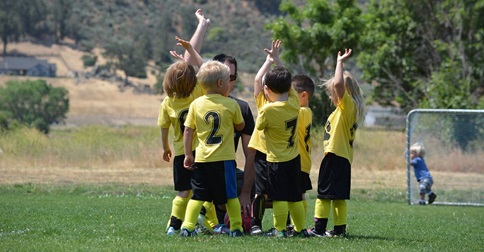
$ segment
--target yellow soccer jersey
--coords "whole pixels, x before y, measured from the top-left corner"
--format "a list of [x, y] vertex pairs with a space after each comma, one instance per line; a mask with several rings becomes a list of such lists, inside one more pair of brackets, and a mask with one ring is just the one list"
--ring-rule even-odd
[[[157, 123], [160, 128], [168, 128], [173, 125], [174, 133], [173, 143], [174, 147], [174, 156], [184, 155], [183, 140], [184, 122], [188, 113], [188, 109], [191, 103], [197, 98], [201, 96], [205, 93], [204, 89], [201, 86], [197, 84], [189, 97], [185, 98], [165, 97], [160, 106], [159, 114]], [[194, 146], [198, 143], [194, 140]]]
[[[253, 134], [252, 134], [249, 142], [248, 147], [255, 149], [265, 154], [267, 154], [266, 142], [264, 132], [264, 130], [257, 130], [257, 128], [254, 128]], [[262, 90], [256, 98], [256, 103], [258, 111], [266, 104], [270, 102], [266, 99], [263, 91]]]
[[256, 121], [256, 130], [264, 130], [267, 150], [267, 162], [283, 162], [291, 160], [299, 155], [299, 150], [297, 129], [299, 110], [300, 108], [297, 94], [292, 87], [287, 101], [278, 101], [265, 104], [259, 111], [259, 114]]
[[185, 124], [185, 126], [196, 130], [194, 138], [197, 138], [199, 142], [196, 148], [195, 162], [211, 162], [231, 160], [235, 160], [234, 139], [234, 124], [239, 124], [243, 122], [243, 119], [240, 107], [236, 101], [230, 98], [217, 94], [208, 94], [198, 98], [191, 103]]
[[325, 153], [331, 152], [341, 157], [348, 159], [351, 165], [353, 158], [353, 143], [355, 139], [355, 134], [358, 126], [356, 120], [356, 109], [353, 101], [349, 94], [346, 92], [336, 108], [329, 117], [325, 125], [324, 142], [323, 140]]
[[300, 153], [301, 163], [301, 170], [309, 174], [311, 169], [312, 164], [311, 159], [311, 151], [312, 145], [310, 132], [312, 123], [312, 110], [308, 107], [301, 107], [299, 111], [298, 126], [298, 135], [299, 141], [298, 139]]

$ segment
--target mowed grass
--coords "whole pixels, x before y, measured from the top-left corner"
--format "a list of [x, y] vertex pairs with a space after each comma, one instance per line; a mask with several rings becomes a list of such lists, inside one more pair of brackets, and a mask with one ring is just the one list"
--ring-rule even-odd
[[[203, 235], [184, 238], [167, 236], [164, 231], [170, 212], [172, 200], [175, 194], [171, 187], [158, 187], [146, 185], [105, 184], [89, 185], [51, 185], [17, 184], [15, 185], [0, 185], [0, 250], [5, 251], [276, 251], [454, 251], [482, 251], [484, 244], [482, 237], [484, 230], [483, 209], [479, 207], [419, 205], [407, 205], [397, 191], [355, 190], [352, 195], [352, 200], [348, 201], [348, 239], [314, 238], [293, 238], [281, 239], [266, 237], [254, 237], [248, 236], [236, 238]], [[306, 224], [311, 227], [315, 198], [314, 193], [309, 193], [308, 198], [308, 214]], [[265, 230], [272, 225], [271, 209], [267, 209], [264, 221]]]

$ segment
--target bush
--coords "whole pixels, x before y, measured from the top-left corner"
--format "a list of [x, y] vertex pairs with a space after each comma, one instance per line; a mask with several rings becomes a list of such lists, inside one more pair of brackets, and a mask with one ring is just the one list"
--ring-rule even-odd
[[49, 84], [44, 80], [28, 80], [24, 81], [8, 81], [5, 87], [0, 88], [0, 113], [2, 127], [9, 129], [12, 124], [16, 121], [20, 124], [28, 127], [35, 128], [44, 133], [48, 133], [51, 124], [60, 122], [64, 120], [68, 111], [69, 107], [68, 90], [62, 87], [56, 88]]
[[86, 54], [82, 56], [82, 60], [83, 60], [84, 67], [88, 67], [93, 66], [96, 64], [97, 60], [97, 56], [92, 54]]

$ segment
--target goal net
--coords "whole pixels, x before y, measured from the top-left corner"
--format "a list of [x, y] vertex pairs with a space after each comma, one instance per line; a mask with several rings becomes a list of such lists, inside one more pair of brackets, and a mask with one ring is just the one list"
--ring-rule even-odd
[[[408, 112], [406, 122], [406, 148], [405, 157], [407, 165], [407, 198], [409, 204], [418, 204], [419, 198], [419, 184], [416, 179], [413, 168], [410, 164], [410, 146], [416, 143], [422, 144], [425, 148], [424, 160], [433, 178], [432, 191], [438, 195], [433, 204], [462, 205], [484, 206], [483, 194], [484, 190], [484, 110], [429, 109], [417, 109]], [[425, 199], [428, 200], [428, 194]]]

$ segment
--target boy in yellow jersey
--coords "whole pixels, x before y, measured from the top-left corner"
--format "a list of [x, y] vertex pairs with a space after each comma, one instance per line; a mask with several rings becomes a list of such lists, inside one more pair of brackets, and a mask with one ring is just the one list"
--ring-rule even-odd
[[[304, 213], [307, 213], [307, 204], [305, 194], [307, 190], [312, 190], [312, 183], [310, 179], [310, 172], [312, 164], [311, 159], [311, 151], [312, 145], [310, 132], [312, 123], [312, 112], [309, 106], [309, 101], [315, 90], [315, 85], [312, 79], [306, 75], [299, 74], [293, 76], [291, 83], [297, 93], [300, 106], [297, 132], [299, 141], [298, 142], [300, 152], [301, 164], [300, 182], [302, 194], [302, 201], [304, 208]], [[287, 229], [288, 236], [292, 227]]]
[[[230, 91], [230, 71], [229, 67], [217, 61], [208, 61], [201, 66], [197, 76], [199, 82], [208, 93], [194, 100], [190, 106], [185, 123], [184, 139], [185, 151], [184, 168], [194, 170], [191, 182], [193, 195], [188, 204], [185, 219], [182, 225], [180, 236], [184, 237], [197, 235], [195, 229], [200, 211], [205, 201], [211, 201], [215, 204], [225, 204], [231, 223], [229, 236], [243, 236], [240, 204], [237, 198], [235, 164], [234, 137], [234, 128], [241, 131], [245, 125], [240, 108], [236, 101], [227, 97]], [[197, 138], [199, 142], [196, 148], [195, 158], [192, 151], [192, 138]]]
[[[167, 235], [173, 235], [179, 232], [183, 220], [184, 220], [186, 208], [191, 191], [191, 185], [190, 183], [192, 172], [184, 168], [183, 163], [184, 157], [183, 140], [184, 122], [188, 112], [188, 108], [192, 101], [205, 93], [201, 86], [197, 85], [196, 72], [194, 67], [183, 61], [177, 61], [168, 68], [164, 76], [163, 85], [164, 90], [167, 95], [161, 104], [157, 123], [161, 130], [161, 137], [163, 149], [163, 159], [168, 163], [174, 153], [173, 168], [174, 189], [178, 192], [172, 203], [172, 208], [170, 220], [168, 224]], [[180, 46], [182, 46], [197, 59], [197, 68], [203, 62], [199, 54], [195, 51], [188, 41], [176, 38]], [[172, 125], [174, 134], [173, 143], [175, 149], [173, 153], [168, 142], [169, 129]]]
[[[291, 74], [286, 68], [282, 67], [279, 57], [280, 40], [272, 41], [272, 48], [263, 50], [268, 54], [265, 61], [255, 78], [253, 91], [259, 93], [255, 100], [258, 108], [258, 116], [256, 122], [256, 131], [264, 131], [264, 137], [267, 153], [267, 174], [269, 185], [268, 195], [273, 201], [273, 217], [275, 230], [272, 235], [279, 237], [287, 237], [286, 228], [286, 222], [289, 210], [294, 224], [295, 236], [308, 237], [305, 227], [305, 217], [300, 184], [300, 175], [301, 167], [297, 134], [298, 118], [300, 108], [297, 94], [291, 86]], [[274, 61], [279, 65], [270, 70]]]

